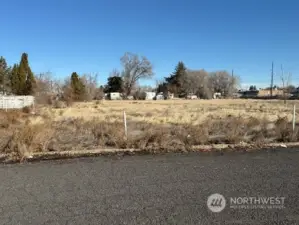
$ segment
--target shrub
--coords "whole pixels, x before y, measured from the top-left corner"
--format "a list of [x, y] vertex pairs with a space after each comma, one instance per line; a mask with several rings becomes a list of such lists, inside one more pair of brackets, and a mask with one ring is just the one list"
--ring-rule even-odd
[[145, 100], [146, 98], [146, 93], [145, 92], [137, 91], [136, 91], [133, 96], [135, 100]]
[[31, 113], [32, 109], [30, 106], [25, 106], [27, 107], [23, 107], [22, 110], [23, 113], [27, 113], [27, 114]]
[[59, 100], [55, 100], [53, 104], [53, 107], [57, 109], [64, 108], [68, 107], [67, 106], [67, 103]]

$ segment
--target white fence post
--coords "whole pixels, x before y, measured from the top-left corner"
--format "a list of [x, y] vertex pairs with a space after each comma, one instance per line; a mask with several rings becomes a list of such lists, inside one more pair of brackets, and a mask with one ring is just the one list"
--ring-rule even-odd
[[296, 106], [294, 103], [293, 110], [293, 122], [292, 120], [293, 124], [292, 122], [293, 128], [293, 132], [295, 130], [296, 118]]
[[123, 116], [124, 126], [125, 136], [127, 139], [127, 127], [126, 114], [124, 110], [123, 112]]

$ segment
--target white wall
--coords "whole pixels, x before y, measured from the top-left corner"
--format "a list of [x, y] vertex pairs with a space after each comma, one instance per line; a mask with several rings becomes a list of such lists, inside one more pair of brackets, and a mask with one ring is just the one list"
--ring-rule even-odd
[[0, 96], [0, 109], [20, 109], [24, 107], [33, 105], [34, 103], [34, 97], [32, 96]]

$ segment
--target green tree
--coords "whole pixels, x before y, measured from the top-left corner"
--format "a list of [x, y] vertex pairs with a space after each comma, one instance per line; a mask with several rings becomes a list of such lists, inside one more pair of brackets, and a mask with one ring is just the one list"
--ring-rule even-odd
[[18, 94], [23, 95], [33, 95], [36, 84], [36, 82], [32, 71], [31, 70], [30, 65], [29, 67], [28, 55], [27, 53], [23, 53], [21, 57], [21, 60], [19, 66], [19, 87]]
[[78, 101], [83, 100], [85, 96], [85, 86], [84, 84], [77, 73], [75, 72], [73, 72], [71, 76], [71, 81], [70, 85], [73, 93], [73, 100]]
[[104, 91], [106, 92], [104, 93], [117, 92], [123, 92], [123, 81], [122, 77], [118, 76], [111, 76], [113, 77], [109, 77], [108, 80], [107, 84]]
[[257, 89], [255, 85], [251, 85], [249, 88], [250, 91], [256, 91]]
[[0, 59], [0, 92], [4, 93], [3, 94], [10, 91], [11, 87], [9, 79], [11, 70], [10, 69], [8, 66], [6, 61], [4, 57], [1, 56]]
[[11, 90], [12, 94], [13, 94], [17, 95], [19, 92], [19, 68], [18, 64], [14, 64], [14, 65], [11, 72], [10, 76]]
[[187, 70], [183, 62], [181, 60], [177, 65], [174, 72], [168, 77], [165, 78], [166, 82], [168, 85], [169, 90], [175, 94], [176, 95], [181, 96], [186, 94], [184, 88], [183, 90], [183, 85], [187, 75], [186, 70]]

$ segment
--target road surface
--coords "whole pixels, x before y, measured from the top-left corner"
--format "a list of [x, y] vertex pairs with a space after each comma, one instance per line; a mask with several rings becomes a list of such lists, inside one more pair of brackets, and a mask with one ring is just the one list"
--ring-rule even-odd
[[[299, 224], [299, 150], [293, 149], [278, 149], [274, 151], [264, 151], [257, 153], [232, 153], [211, 155], [194, 153], [184, 154], [176, 154], [115, 157], [103, 157], [4, 165], [0, 165], [0, 176], [1, 180], [0, 191], [1, 195], [0, 208], [0, 224], [68, 224], [72, 225], [97, 224], [207, 224]], [[249, 209], [231, 208], [230, 199], [240, 197], [281, 197], [285, 198], [283, 207], [279, 208]], [[218, 193], [224, 196], [227, 206], [219, 213], [212, 212], [207, 206], [207, 198], [214, 193]]]

